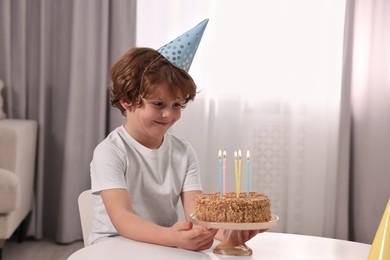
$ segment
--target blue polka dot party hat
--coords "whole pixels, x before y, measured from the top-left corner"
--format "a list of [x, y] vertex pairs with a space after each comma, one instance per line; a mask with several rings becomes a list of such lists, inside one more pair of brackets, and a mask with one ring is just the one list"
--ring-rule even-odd
[[188, 72], [200, 42], [209, 19], [206, 19], [200, 23], [190, 30], [158, 49], [157, 51], [161, 54], [173, 64], [178, 67]]

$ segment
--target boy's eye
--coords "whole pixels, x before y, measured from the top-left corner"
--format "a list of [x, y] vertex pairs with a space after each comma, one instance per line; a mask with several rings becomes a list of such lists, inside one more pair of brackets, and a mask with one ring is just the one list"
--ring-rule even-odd
[[183, 104], [179, 103], [175, 103], [174, 105], [173, 103], [173, 107], [176, 109], [184, 109], [186, 106]]
[[[153, 105], [156, 109], [163, 109], [167, 106], [170, 105], [163, 101], [153, 100], [155, 101], [149, 101], [149, 103]], [[180, 109], [184, 109], [186, 107], [185, 103], [181, 102], [175, 102], [171, 104], [172, 108], [176, 110]]]
[[164, 103], [159, 101], [156, 101], [152, 102], [153, 105], [160, 108], [163, 107], [164, 107]]

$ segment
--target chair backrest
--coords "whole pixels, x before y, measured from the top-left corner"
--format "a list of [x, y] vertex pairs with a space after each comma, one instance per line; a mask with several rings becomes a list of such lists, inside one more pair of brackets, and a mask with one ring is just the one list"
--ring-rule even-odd
[[79, 196], [78, 201], [79, 211], [81, 222], [83, 236], [84, 246], [85, 246], [89, 245], [88, 241], [89, 239], [89, 235], [92, 229], [93, 214], [92, 205], [92, 197], [91, 190], [84, 190]]

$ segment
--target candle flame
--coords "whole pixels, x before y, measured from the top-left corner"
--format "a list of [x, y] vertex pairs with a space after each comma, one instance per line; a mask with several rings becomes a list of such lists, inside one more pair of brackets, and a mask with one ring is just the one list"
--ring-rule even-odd
[[242, 155], [241, 150], [239, 150], [238, 153], [239, 158], [241, 161]]
[[234, 151], [234, 156], [236, 160], [237, 158], [237, 151]]
[[221, 159], [222, 153], [222, 151], [220, 149], [218, 155], [219, 159]]
[[248, 149], [247, 151], [247, 160], [251, 159], [250, 158], [250, 153]]
[[226, 158], [226, 151], [223, 151], [223, 158]]

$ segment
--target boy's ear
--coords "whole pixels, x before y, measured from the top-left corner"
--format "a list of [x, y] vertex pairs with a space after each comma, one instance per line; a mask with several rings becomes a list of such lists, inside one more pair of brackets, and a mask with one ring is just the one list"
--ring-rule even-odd
[[120, 99], [120, 103], [122, 107], [126, 110], [130, 109], [131, 105], [131, 103], [129, 103], [123, 99]]

